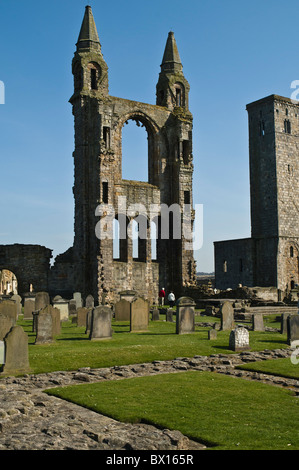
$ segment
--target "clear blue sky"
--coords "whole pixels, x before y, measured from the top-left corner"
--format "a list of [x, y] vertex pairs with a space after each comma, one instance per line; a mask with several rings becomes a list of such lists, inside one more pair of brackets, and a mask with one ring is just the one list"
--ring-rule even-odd
[[[121, 0], [108, 1], [92, 0], [91, 4], [102, 46], [102, 51], [109, 68], [109, 87], [111, 95], [155, 104], [155, 89], [168, 32], [174, 30], [186, 77], [191, 85], [190, 109], [194, 117], [194, 204], [204, 204], [204, 246], [196, 253], [197, 271], [214, 271], [213, 241], [246, 237], [250, 236], [248, 129], [246, 104], [274, 93], [289, 97], [291, 93], [291, 81], [299, 79], [298, 34], [299, 2], [291, 0], [286, 3], [279, 0], [153, 0], [149, 1]], [[0, 106], [0, 147], [1, 169], [0, 200], [0, 244], [23, 243], [40, 244], [52, 249], [55, 256], [69, 248], [73, 242], [73, 162], [74, 138], [72, 108], [68, 101], [72, 94], [73, 84], [71, 64], [86, 4], [83, 0], [53, 0], [49, 2], [39, 0], [0, 0], [0, 80], [5, 83], [5, 104]], [[133, 149], [129, 134], [137, 139], [136, 129], [125, 130], [125, 147], [133, 158], [145, 162], [146, 156], [141, 155], [145, 137], [139, 133], [140, 143]], [[141, 163], [132, 165], [125, 156], [126, 168], [125, 176], [132, 179], [138, 178], [133, 170], [136, 166], [142, 169]]]

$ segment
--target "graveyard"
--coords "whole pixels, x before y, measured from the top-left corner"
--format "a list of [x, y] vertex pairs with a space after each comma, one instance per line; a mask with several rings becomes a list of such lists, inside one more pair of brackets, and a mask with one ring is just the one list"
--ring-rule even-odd
[[[107, 305], [96, 306], [88, 301], [76, 303], [71, 300], [51, 299], [45, 292], [35, 296], [31, 319], [25, 315], [25, 306], [18, 307], [15, 301], [5, 300], [0, 303], [0, 322], [2, 370], [0, 377], [0, 390], [21, 397], [25, 387], [32, 398], [21, 405], [7, 398], [0, 404], [0, 449], [85, 449], [186, 450], [299, 450], [299, 435], [293, 425], [299, 417], [298, 399], [299, 373], [297, 361], [291, 359], [297, 339], [297, 328], [291, 327], [290, 316], [296, 323], [297, 315], [288, 315], [288, 326], [285, 330], [285, 318], [272, 314], [255, 317], [251, 315], [240, 319], [235, 313], [230, 302], [222, 301], [218, 315], [211, 315], [209, 309], [199, 309], [191, 298], [181, 298], [173, 308], [152, 306], [141, 298], [133, 298], [127, 305], [123, 298], [112, 307]], [[75, 414], [93, 413], [94, 429], [85, 432], [82, 443], [82, 428], [74, 430], [75, 442], [69, 443], [69, 420], [63, 409], [69, 406], [79, 407]], [[58, 400], [59, 419], [63, 422], [63, 431], [59, 431], [59, 438], [54, 439], [57, 424], [52, 422], [46, 433], [51, 444], [45, 439], [38, 425], [45, 426], [45, 413], [36, 410], [42, 405], [47, 409], [49, 399]], [[26, 442], [27, 427], [34, 422], [35, 441]], [[112, 420], [113, 431], [106, 425], [105, 430], [100, 426], [101, 420]], [[68, 305], [68, 312], [56, 308], [58, 300]], [[14, 440], [14, 434], [22, 435], [24, 439]], [[114, 437], [116, 423], [120, 428]], [[139, 320], [134, 319], [134, 309]], [[12, 323], [6, 319], [14, 317]], [[38, 401], [35, 395], [38, 389]]]

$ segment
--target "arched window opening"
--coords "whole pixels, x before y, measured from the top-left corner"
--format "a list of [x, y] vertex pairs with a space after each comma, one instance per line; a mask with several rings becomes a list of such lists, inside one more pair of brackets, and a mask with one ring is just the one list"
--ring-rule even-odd
[[131, 223], [132, 229], [131, 233], [132, 235], [132, 247], [133, 259], [138, 260], [139, 256], [139, 241], [138, 230], [139, 232], [138, 222], [135, 220], [134, 219]]
[[294, 256], [294, 249], [292, 245], [290, 248], [290, 257], [293, 258]]
[[77, 63], [74, 68], [74, 87], [75, 91], [81, 91], [83, 86], [83, 80], [82, 73], [83, 71], [81, 66]]
[[101, 74], [101, 70], [100, 66], [96, 63], [94, 62], [92, 62], [88, 64], [88, 72], [89, 70], [88, 76], [87, 78], [89, 83], [88, 83], [90, 90], [97, 90], [98, 88], [98, 82], [100, 78]]
[[129, 119], [125, 124], [122, 130], [122, 178], [128, 180], [143, 181], [148, 182], [149, 177], [148, 174], [148, 134], [144, 125], [137, 119]]
[[3, 269], [0, 273], [0, 295], [10, 295], [18, 294], [18, 284], [17, 279], [15, 275], [12, 271]]
[[182, 84], [178, 83], [176, 83], [174, 87], [175, 95], [175, 106], [180, 107], [184, 107], [185, 105], [185, 99], [184, 88]]
[[227, 263], [226, 259], [223, 263], [223, 272], [226, 273], [227, 273]]

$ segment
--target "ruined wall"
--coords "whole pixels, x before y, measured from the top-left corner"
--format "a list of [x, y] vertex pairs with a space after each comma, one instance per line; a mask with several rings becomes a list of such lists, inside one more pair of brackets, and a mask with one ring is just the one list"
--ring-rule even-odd
[[248, 238], [249, 239], [229, 240], [231, 241], [214, 242], [215, 264], [215, 288], [223, 290], [230, 288], [233, 289], [237, 288], [240, 284], [243, 286], [254, 286], [254, 243], [252, 239]]
[[36, 245], [29, 245], [16, 244], [12, 245], [0, 245], [0, 270], [6, 269], [11, 271], [16, 275], [18, 284], [18, 294], [22, 296], [30, 291], [31, 283], [35, 292], [48, 290], [48, 280], [50, 268], [50, 262], [52, 255], [52, 250], [42, 246]]

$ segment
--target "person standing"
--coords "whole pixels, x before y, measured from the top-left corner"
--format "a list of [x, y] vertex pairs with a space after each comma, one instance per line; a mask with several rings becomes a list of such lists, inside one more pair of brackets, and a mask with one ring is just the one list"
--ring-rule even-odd
[[159, 305], [162, 305], [160, 306], [164, 305], [165, 297], [166, 293], [165, 295], [165, 291], [164, 287], [160, 290], [159, 295]]
[[174, 291], [171, 291], [168, 296], [168, 301], [171, 308], [174, 306], [175, 302], [175, 296], [173, 292]]

